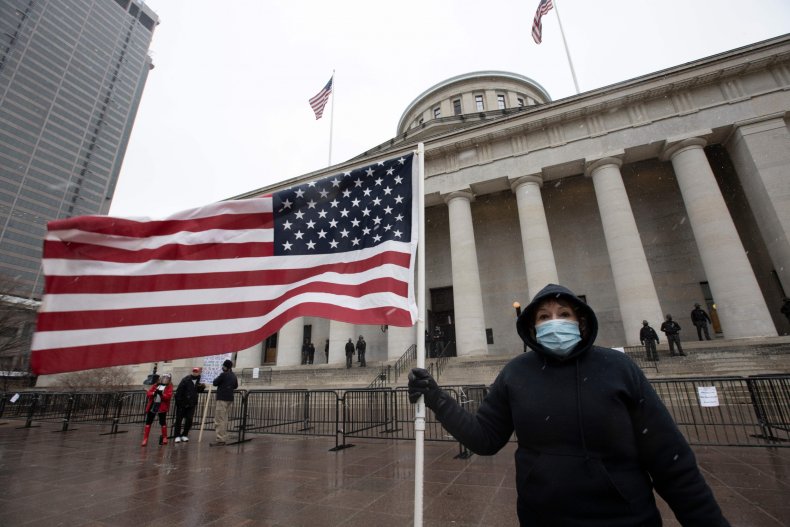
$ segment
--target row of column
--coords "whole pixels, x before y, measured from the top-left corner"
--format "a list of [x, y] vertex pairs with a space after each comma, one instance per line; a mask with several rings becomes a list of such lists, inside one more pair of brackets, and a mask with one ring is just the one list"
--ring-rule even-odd
[[[668, 145], [661, 158], [672, 162], [705, 273], [718, 307], [717, 311], [727, 338], [777, 335], [770, 314], [704, 151], [705, 139], [694, 138]], [[585, 174], [592, 179], [602, 223], [627, 344], [639, 345], [638, 332], [642, 319], [663, 320], [663, 314], [644, 250], [620, 171], [622, 161], [617, 157], [608, 157], [588, 163]], [[449, 211], [455, 318], [457, 322], [457, 349], [459, 355], [485, 354], [485, 326], [471, 212], [472, 192], [452, 192], [445, 198]], [[542, 179], [539, 175], [528, 175], [515, 180], [511, 185], [517, 201], [529, 296], [533, 297], [546, 284], [559, 282], [541, 193]]]
[[[717, 304], [717, 311], [727, 338], [776, 335], [776, 330], [752, 269], [703, 148], [706, 143], [704, 139], [692, 138], [669, 145], [663, 151], [661, 159], [672, 163], [707, 280]], [[627, 344], [639, 345], [636, 329], [641, 327], [641, 319], [663, 320], [663, 314], [642, 243], [620, 171], [622, 161], [617, 155], [588, 162], [584, 175], [592, 179], [601, 219]], [[444, 196], [448, 209], [457, 352], [459, 356], [486, 355], [485, 320], [471, 206], [475, 196], [469, 191], [457, 191]], [[529, 299], [548, 283], [558, 283], [558, 274], [541, 193], [542, 179], [541, 175], [527, 175], [514, 180], [511, 186], [517, 201]], [[304, 319], [298, 318], [285, 325], [279, 332], [277, 365], [300, 365]], [[349, 337], [358, 334], [354, 325], [330, 321], [330, 364], [342, 364], [345, 360], [342, 347]], [[414, 328], [391, 327], [388, 332], [388, 359], [397, 359], [417, 338]]]

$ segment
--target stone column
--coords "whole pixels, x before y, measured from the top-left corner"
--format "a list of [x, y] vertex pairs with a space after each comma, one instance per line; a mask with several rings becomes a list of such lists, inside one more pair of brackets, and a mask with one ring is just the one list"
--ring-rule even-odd
[[631, 346], [640, 344], [639, 334], [644, 318], [654, 324], [663, 320], [661, 307], [635, 220], [620, 172], [622, 161], [616, 158], [610, 157], [591, 162], [585, 172], [587, 176], [592, 178], [604, 232], [627, 345]]
[[725, 338], [738, 338], [758, 336], [775, 336], [777, 333], [750, 264], [703, 149], [706, 143], [704, 139], [692, 138], [667, 146], [661, 158], [671, 160], [700, 255], [702, 264], [714, 298]]
[[516, 194], [528, 290], [528, 298], [522, 300], [522, 304], [526, 305], [546, 285], [550, 283], [557, 284], [559, 281], [541, 193], [543, 179], [539, 174], [520, 177], [511, 183], [511, 189]]
[[449, 212], [449, 220], [451, 255], [457, 356], [486, 355], [487, 351], [483, 305], [471, 209], [471, 203], [474, 197], [470, 191], [452, 192], [445, 197]]
[[403, 327], [389, 326], [387, 332], [387, 360], [397, 360], [402, 356], [411, 345], [416, 344], [416, 326], [408, 327]]
[[303, 343], [304, 333], [304, 321], [303, 317], [299, 317], [290, 321], [279, 329], [277, 343], [277, 366], [293, 366], [301, 364], [301, 347]]
[[790, 132], [783, 116], [754, 123], [738, 124], [727, 144], [727, 149], [756, 220], [757, 225], [768, 250], [773, 266], [785, 291], [790, 291], [790, 184], [788, 180], [787, 168], [790, 164]]
[[263, 364], [262, 349], [263, 343], [259, 343], [244, 350], [237, 352], [236, 357], [236, 361], [234, 367], [236, 369], [240, 372], [244, 368], [252, 368], [261, 366]]
[[[329, 337], [330, 341], [329, 364], [344, 365], [346, 361], [345, 352], [345, 345], [351, 337], [352, 343], [356, 344], [357, 336], [356, 325], [332, 320], [330, 322]], [[354, 364], [356, 364], [356, 355], [354, 355]]]

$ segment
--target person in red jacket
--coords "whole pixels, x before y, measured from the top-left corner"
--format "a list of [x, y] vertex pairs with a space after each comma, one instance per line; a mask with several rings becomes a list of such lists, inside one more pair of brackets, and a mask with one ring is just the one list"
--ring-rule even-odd
[[152, 386], [147, 393], [147, 400], [144, 436], [141, 446], [147, 445], [152, 424], [157, 415], [161, 428], [161, 437], [160, 444], [166, 445], [168, 443], [167, 436], [167, 427], [166, 418], [173, 392], [170, 373], [165, 373], [160, 376], [159, 383]]

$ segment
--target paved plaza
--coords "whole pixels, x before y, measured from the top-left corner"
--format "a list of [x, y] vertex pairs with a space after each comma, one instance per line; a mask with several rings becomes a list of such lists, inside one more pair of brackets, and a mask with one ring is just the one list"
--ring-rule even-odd
[[[23, 421], [0, 420], [0, 527], [31, 526], [184, 526], [383, 527], [412, 525], [413, 508], [414, 443], [410, 441], [351, 439], [355, 447], [333, 452], [333, 438], [255, 435], [250, 442], [222, 447], [208, 447], [214, 433], [206, 433], [199, 444], [195, 432], [190, 443], [140, 446], [142, 427], [126, 426], [127, 434], [99, 435], [110, 430], [91, 425], [75, 425], [75, 430], [60, 433], [53, 423], [22, 430]], [[511, 444], [496, 456], [453, 459], [458, 452], [458, 443], [426, 443], [424, 526], [516, 526], [513, 451]], [[775, 527], [790, 525], [790, 448], [695, 447], [698, 460], [732, 526]], [[666, 525], [678, 525], [668, 508], [660, 502]]]

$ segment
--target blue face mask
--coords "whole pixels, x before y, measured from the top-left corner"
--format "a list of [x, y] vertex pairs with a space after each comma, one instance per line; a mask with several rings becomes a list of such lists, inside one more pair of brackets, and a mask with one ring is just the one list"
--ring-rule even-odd
[[550, 320], [543, 323], [536, 327], [536, 339], [550, 354], [560, 358], [566, 357], [575, 347], [581, 340], [579, 325], [577, 321], [561, 320]]

